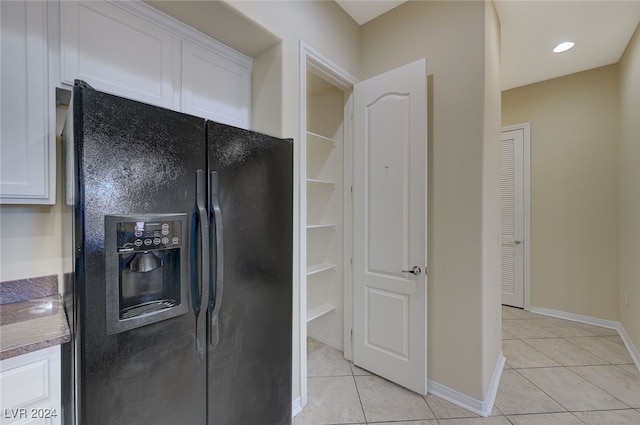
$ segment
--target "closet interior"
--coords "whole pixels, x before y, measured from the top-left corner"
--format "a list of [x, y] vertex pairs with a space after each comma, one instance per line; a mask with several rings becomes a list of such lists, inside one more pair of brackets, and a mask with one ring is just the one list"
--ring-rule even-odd
[[350, 259], [345, 254], [345, 226], [349, 222], [345, 206], [347, 193], [345, 189], [345, 105], [348, 99], [347, 93], [311, 71], [307, 71], [306, 161], [306, 245], [307, 335], [336, 349], [344, 350], [344, 293], [345, 267], [349, 266]]

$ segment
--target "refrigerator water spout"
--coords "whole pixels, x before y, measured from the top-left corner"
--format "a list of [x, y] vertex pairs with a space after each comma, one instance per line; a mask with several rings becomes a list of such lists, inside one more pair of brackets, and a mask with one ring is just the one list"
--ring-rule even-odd
[[132, 260], [129, 265], [130, 270], [134, 272], [143, 273], [150, 272], [159, 268], [163, 266], [162, 260], [157, 257], [153, 252], [148, 251], [144, 251], [144, 252], [136, 254]]

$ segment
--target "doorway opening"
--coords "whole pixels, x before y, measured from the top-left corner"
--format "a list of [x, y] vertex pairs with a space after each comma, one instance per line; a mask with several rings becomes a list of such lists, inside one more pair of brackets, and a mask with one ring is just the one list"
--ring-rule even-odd
[[300, 166], [301, 186], [301, 219], [300, 240], [301, 244], [300, 309], [300, 354], [301, 366], [300, 377], [301, 407], [307, 403], [307, 337], [344, 352], [345, 359], [351, 359], [352, 297], [351, 265], [352, 251], [352, 143], [352, 111], [351, 96], [355, 79], [305, 44], [301, 43], [301, 124], [300, 147], [302, 160]]

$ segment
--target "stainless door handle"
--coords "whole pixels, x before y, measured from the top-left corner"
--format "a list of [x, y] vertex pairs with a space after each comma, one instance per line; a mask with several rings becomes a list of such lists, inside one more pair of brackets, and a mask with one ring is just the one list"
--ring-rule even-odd
[[514, 240], [509, 242], [512, 243], [516, 245], [518, 245], [522, 243], [520, 240]]
[[420, 267], [418, 266], [414, 266], [409, 270], [400, 270], [404, 273], [411, 273], [417, 276], [421, 274], [422, 271]]

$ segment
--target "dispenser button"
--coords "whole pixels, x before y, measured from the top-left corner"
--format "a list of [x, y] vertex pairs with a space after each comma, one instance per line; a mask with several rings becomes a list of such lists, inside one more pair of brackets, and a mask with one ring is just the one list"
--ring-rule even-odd
[[168, 237], [164, 237], [163, 239], [162, 237], [162, 243], [166, 245], [167, 244], [169, 243], [169, 239]]
[[136, 239], [134, 243], [135, 246], [138, 247], [142, 246], [143, 242], [141, 239]]
[[159, 238], [155, 238], [153, 241], [154, 245], [159, 245], [161, 243], [161, 239]]
[[135, 236], [138, 237], [142, 236], [142, 231], [137, 229], [136, 229], [134, 233]]
[[147, 245], [147, 246], [152, 244], [152, 239], [148, 238], [144, 240], [144, 244]]
[[172, 239], [172, 243], [174, 244], [178, 244], [179, 242], [179, 238], [177, 237], [173, 237]]

